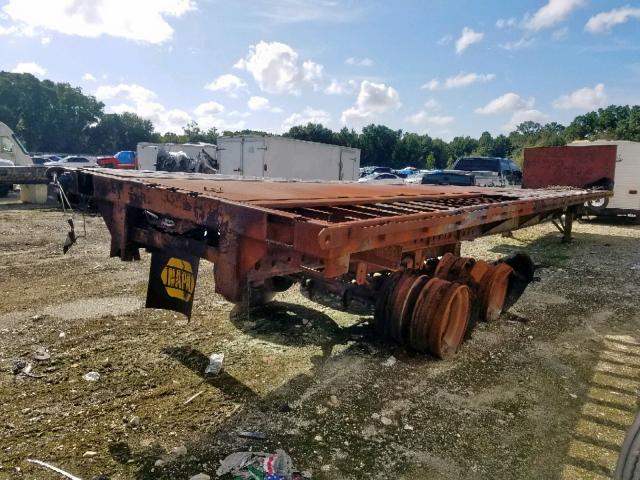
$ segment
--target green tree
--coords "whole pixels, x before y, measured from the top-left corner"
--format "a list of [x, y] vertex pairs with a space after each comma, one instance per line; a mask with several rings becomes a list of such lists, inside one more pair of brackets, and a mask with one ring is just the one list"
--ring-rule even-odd
[[426, 168], [431, 170], [436, 168], [436, 158], [433, 152], [429, 152], [429, 153], [426, 159]]
[[453, 162], [461, 157], [468, 156], [478, 148], [478, 140], [474, 139], [469, 136], [464, 137], [458, 136], [452, 139], [448, 146], [449, 152], [450, 157]]
[[121, 150], [135, 150], [138, 142], [145, 142], [152, 141], [153, 137], [153, 126], [151, 121], [143, 119], [134, 113], [127, 112], [120, 114], [104, 114], [97, 123], [89, 129], [89, 137], [88, 148], [90, 152], [103, 153], [114, 153]]
[[425, 168], [425, 163], [427, 156], [432, 146], [432, 141], [430, 137], [426, 135], [421, 135], [414, 133], [404, 133], [401, 138], [397, 143], [392, 154], [392, 164], [399, 168], [409, 166], [419, 168]]
[[308, 123], [306, 126], [293, 126], [284, 136], [302, 140], [324, 143], [331, 144], [338, 144], [336, 137], [333, 131], [325, 127], [321, 124]]
[[402, 134], [402, 130], [393, 130], [383, 125], [377, 125], [371, 124], [362, 128], [362, 133], [360, 138], [361, 158], [361, 165], [391, 166], [399, 168], [403, 165], [400, 163], [393, 163], [401, 161], [396, 156], [394, 159], [394, 152]]

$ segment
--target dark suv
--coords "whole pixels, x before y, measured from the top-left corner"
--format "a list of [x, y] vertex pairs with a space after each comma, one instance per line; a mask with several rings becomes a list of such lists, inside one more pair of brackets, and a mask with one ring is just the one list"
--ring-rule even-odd
[[489, 171], [498, 173], [504, 180], [510, 184], [522, 184], [522, 170], [511, 160], [506, 158], [494, 157], [464, 157], [457, 160], [453, 167], [454, 170], [473, 171]]

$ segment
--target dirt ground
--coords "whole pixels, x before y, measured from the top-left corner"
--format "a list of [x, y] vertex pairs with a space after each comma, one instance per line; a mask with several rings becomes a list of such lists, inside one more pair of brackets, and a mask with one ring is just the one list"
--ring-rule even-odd
[[[375, 341], [366, 315], [345, 313], [310, 302], [296, 287], [278, 296], [276, 302], [248, 316], [240, 314], [214, 292], [210, 265], [202, 261], [191, 322], [174, 313], [142, 309], [150, 257], [129, 264], [108, 257], [108, 233], [100, 217], [86, 218], [87, 235], [65, 256], [61, 252], [67, 225], [61, 211], [0, 204], [0, 478], [58, 479], [62, 477], [25, 460], [47, 461], [86, 480], [103, 475], [115, 479], [186, 479], [200, 472], [214, 476], [220, 460], [233, 451], [288, 451], [297, 467], [323, 479], [610, 479], [624, 433], [635, 413], [640, 385], [640, 227], [622, 224], [578, 223], [573, 244], [560, 244], [559, 234], [550, 223], [514, 233], [514, 238], [490, 237], [464, 245], [462, 253], [489, 260], [523, 249], [540, 264], [539, 279], [498, 323], [481, 324], [454, 360], [443, 362]], [[211, 352], [225, 353], [224, 370], [219, 376], [203, 375]], [[19, 358], [32, 364], [31, 376], [12, 374], [12, 367]], [[239, 438], [237, 431], [262, 431], [267, 440]], [[82, 376], [91, 370], [100, 373], [99, 381], [85, 381]], [[34, 360], [34, 352], [50, 354], [47, 360]]]

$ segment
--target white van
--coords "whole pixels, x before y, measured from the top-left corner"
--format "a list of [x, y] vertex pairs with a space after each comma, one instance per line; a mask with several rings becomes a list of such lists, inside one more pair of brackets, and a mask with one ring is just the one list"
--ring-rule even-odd
[[595, 141], [575, 141], [568, 145], [573, 146], [614, 145], [617, 147], [614, 181], [613, 197], [598, 200], [590, 202], [588, 207], [599, 215], [615, 215], [634, 216], [640, 223], [640, 142], [599, 140]]

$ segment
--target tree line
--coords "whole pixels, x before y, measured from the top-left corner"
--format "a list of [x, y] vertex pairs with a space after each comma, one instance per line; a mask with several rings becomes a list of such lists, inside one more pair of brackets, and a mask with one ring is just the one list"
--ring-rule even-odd
[[[137, 142], [171, 142], [176, 143], [199, 142], [216, 143], [219, 135], [249, 134], [270, 135], [265, 132], [250, 130], [220, 132], [215, 128], [204, 130], [192, 121], [179, 132], [156, 133], [151, 121], [144, 119], [133, 113], [105, 113], [103, 103], [67, 83], [56, 83], [49, 80], [39, 80], [32, 75], [0, 72], [0, 119], [15, 131], [30, 151], [109, 154], [121, 150], [135, 150]], [[457, 136], [448, 142], [428, 135], [394, 130], [386, 126], [373, 124], [363, 127], [360, 132], [345, 127], [338, 131], [334, 131], [320, 124], [311, 123], [290, 128], [284, 135], [292, 138], [358, 148], [361, 149], [361, 166], [374, 165], [395, 167], [442, 168], [449, 166], [459, 157], [469, 155], [509, 157], [521, 163], [524, 148], [535, 146], [559, 146], [575, 140], [607, 139], [640, 141], [640, 106], [611, 106], [577, 116], [567, 127], [555, 122], [545, 124], [529, 121], [521, 123], [512, 133], [493, 136], [485, 130], [478, 139], [468, 136]]]

